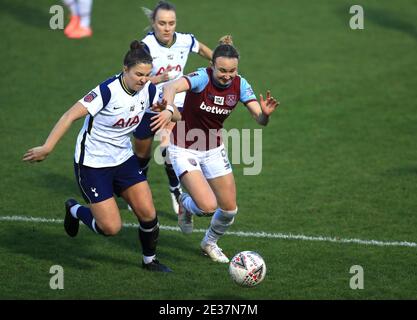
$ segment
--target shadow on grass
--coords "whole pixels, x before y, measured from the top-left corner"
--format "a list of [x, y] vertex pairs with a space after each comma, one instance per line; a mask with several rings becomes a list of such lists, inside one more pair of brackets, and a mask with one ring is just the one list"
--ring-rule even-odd
[[[183, 240], [181, 234], [169, 231], [160, 230], [157, 249], [157, 257], [168, 264], [175, 264], [180, 258], [182, 261], [187, 260], [187, 256], [189, 256], [192, 261], [195, 254], [200, 254], [199, 246], [199, 242], [192, 239], [188, 239], [185, 235]], [[135, 228], [124, 228], [117, 236], [112, 239], [115, 245], [119, 246], [132, 252], [136, 252], [140, 258], [142, 255], [142, 250], [138, 235], [138, 230]]]
[[364, 8], [365, 14], [365, 25], [367, 20], [384, 28], [385, 28], [399, 31], [412, 37], [417, 41], [417, 28], [414, 24], [403, 19], [399, 16], [393, 14], [393, 12], [381, 9], [373, 8]]
[[32, 187], [36, 188], [49, 190], [55, 194], [60, 194], [65, 195], [65, 199], [70, 196], [82, 200], [81, 192], [79, 189], [74, 176], [68, 177], [68, 175], [53, 173], [55, 172], [43, 172], [39, 174], [39, 179], [33, 179], [32, 177], [30, 183]]
[[95, 244], [102, 239], [94, 240], [82, 234], [75, 238], [69, 238], [65, 233], [63, 229], [54, 228], [53, 231], [38, 224], [11, 225], [0, 234], [0, 246], [7, 250], [19, 255], [24, 255], [36, 260], [48, 261], [52, 264], [60, 264], [78, 269], [82, 269], [86, 270], [95, 268], [95, 263], [100, 262], [109, 263], [117, 266], [130, 267], [137, 264], [137, 261], [132, 261], [127, 259], [121, 259], [113, 257], [107, 252], [96, 252], [102, 247]]
[[36, 1], [27, 1], [19, 0], [21, 1], [9, 0], [11, 1], [4, 0], [0, 0], [0, 6], [2, 9], [2, 13], [6, 13], [14, 18], [18, 21], [26, 25], [38, 28], [46, 29], [49, 28], [49, 22], [52, 16], [49, 13], [49, 7], [45, 7], [38, 5]]
[[[384, 9], [376, 8], [365, 5], [363, 6], [364, 12], [364, 24], [365, 31], [367, 28], [367, 23], [369, 22], [373, 24], [384, 28], [398, 31], [403, 33], [417, 40], [417, 27], [414, 23], [410, 21], [406, 21], [404, 16], [400, 16], [395, 14], [391, 11]], [[353, 15], [349, 13], [350, 4], [337, 9], [337, 14], [340, 15], [348, 24], [350, 19]]]
[[408, 165], [406, 166], [397, 167], [391, 168], [389, 169], [384, 172], [383, 173], [384, 176], [396, 176], [400, 177], [407, 176], [417, 176], [417, 166]]

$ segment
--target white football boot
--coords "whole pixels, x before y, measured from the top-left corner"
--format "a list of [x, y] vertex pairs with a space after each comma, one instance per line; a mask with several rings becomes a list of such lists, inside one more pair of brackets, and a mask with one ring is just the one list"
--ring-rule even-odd
[[209, 256], [213, 261], [221, 263], [227, 263], [229, 262], [229, 258], [223, 253], [221, 248], [215, 243], [208, 243], [203, 240], [205, 239], [203, 239], [200, 245], [200, 246], [202, 250], [203, 254]]

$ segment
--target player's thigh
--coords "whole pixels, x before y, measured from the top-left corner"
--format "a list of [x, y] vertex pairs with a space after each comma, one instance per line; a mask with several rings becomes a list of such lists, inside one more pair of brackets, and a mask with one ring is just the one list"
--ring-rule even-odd
[[210, 213], [214, 212], [217, 208], [217, 204], [216, 197], [211, 188], [209, 184], [203, 174], [200, 170], [194, 170], [186, 173], [181, 177], [181, 181], [182, 185], [186, 188], [196, 204], [201, 210], [205, 212]]
[[236, 201], [236, 187], [234, 178], [233, 173], [229, 173], [229, 174], [211, 179], [208, 179], [208, 182], [216, 197], [218, 204], [218, 206], [224, 210], [230, 211], [235, 210], [237, 206]]
[[135, 138], [134, 141], [134, 147], [136, 155], [141, 158], [149, 158], [151, 155], [153, 139], [153, 136], [145, 139], [139, 139]]
[[174, 145], [170, 145], [168, 148], [169, 157], [175, 172], [182, 184], [188, 191], [194, 201], [200, 209], [206, 212], [213, 212], [217, 207], [215, 196], [208, 183], [201, 169], [200, 163], [202, 154], [193, 150], [178, 147]]
[[147, 181], [142, 181], [144, 182], [137, 183], [127, 188], [121, 192], [121, 195], [125, 200], [132, 208], [134, 212], [138, 219], [145, 222], [153, 220], [156, 216], [156, 212], [152, 198], [152, 194]]
[[121, 229], [122, 223], [119, 210], [116, 202], [113, 196], [105, 200], [95, 203], [90, 203], [90, 208], [98, 226], [105, 234], [109, 235], [113, 235], [117, 234], [120, 229]]

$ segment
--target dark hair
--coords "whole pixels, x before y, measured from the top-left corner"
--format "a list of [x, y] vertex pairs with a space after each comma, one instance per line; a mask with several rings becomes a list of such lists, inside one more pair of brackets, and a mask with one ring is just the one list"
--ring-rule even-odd
[[159, 1], [155, 8], [154, 9], [152, 13], [152, 21], [154, 22], [156, 17], [157, 11], [161, 9], [164, 10], [172, 11], [176, 12], [176, 9], [174, 5], [166, 1]]
[[239, 59], [239, 54], [236, 48], [229, 44], [219, 44], [214, 50], [212, 58], [212, 63], [214, 64], [216, 59], [219, 57], [235, 58]]
[[152, 58], [144, 43], [143, 43], [136, 40], [132, 41], [130, 45], [130, 49], [126, 54], [124, 58], [124, 66], [125, 66], [129, 69], [137, 64], [143, 63], [146, 64], [152, 64], [153, 59]]

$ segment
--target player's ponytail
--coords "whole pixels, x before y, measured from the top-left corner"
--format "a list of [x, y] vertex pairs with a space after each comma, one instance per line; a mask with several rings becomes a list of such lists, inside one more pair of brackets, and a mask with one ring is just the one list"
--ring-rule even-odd
[[219, 40], [219, 45], [225, 44], [230, 45], [234, 46], [233, 45], [233, 39], [231, 35], [226, 35], [222, 36]]
[[129, 69], [137, 64], [143, 63], [146, 64], [152, 64], [152, 58], [149, 52], [146, 47], [143, 43], [136, 40], [133, 40], [130, 45], [130, 49], [126, 54], [124, 58], [124, 66], [128, 68]]
[[212, 59], [213, 65], [218, 57], [236, 58], [239, 59], [239, 54], [237, 50], [233, 45], [233, 40], [231, 35], [225, 35], [219, 39], [219, 45], [214, 49]]

